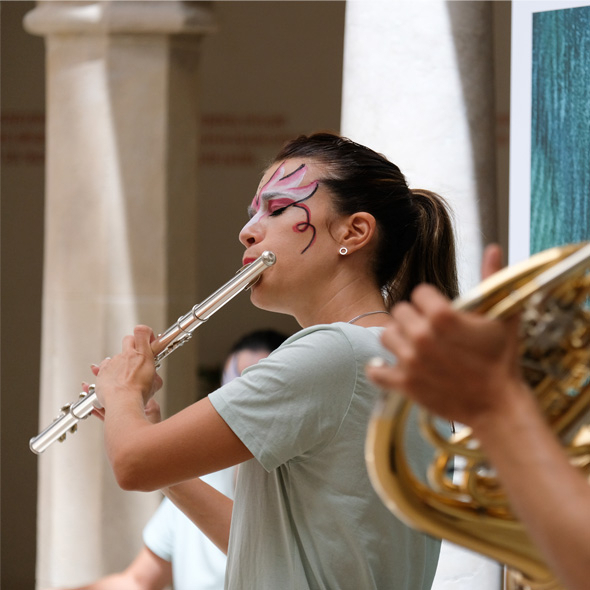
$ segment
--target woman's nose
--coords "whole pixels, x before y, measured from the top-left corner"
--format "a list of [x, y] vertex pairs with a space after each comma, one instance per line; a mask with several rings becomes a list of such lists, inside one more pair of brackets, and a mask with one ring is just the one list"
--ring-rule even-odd
[[239, 239], [242, 244], [247, 247], [253, 245], [259, 241], [259, 232], [256, 228], [256, 224], [253, 218], [243, 227], [239, 234]]

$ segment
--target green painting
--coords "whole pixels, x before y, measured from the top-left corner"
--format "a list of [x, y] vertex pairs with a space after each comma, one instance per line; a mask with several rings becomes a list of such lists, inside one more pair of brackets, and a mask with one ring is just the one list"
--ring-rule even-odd
[[535, 13], [533, 17], [531, 132], [531, 175], [530, 254], [561, 244], [590, 240], [590, 6]]

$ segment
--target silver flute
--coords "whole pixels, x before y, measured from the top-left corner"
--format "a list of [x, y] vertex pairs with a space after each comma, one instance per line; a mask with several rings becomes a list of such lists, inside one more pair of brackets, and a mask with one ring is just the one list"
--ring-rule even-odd
[[[257, 281], [264, 270], [275, 264], [276, 260], [274, 253], [265, 250], [260, 257], [237, 272], [235, 276], [201, 303], [196, 305], [186, 314], [182, 316], [169, 328], [151, 343], [151, 347], [154, 354], [156, 369], [160, 366], [162, 360], [190, 339], [194, 330], [228, 302], [244, 290], [250, 287]], [[34, 453], [39, 454], [57, 440], [61, 442], [65, 439], [68, 432], [73, 434], [76, 430], [78, 422], [88, 417], [92, 411], [93, 407], [101, 407], [98, 403], [94, 385], [90, 385], [87, 392], [80, 392], [78, 400], [61, 408], [60, 413], [51, 424], [36, 436], [30, 439], [30, 448]]]

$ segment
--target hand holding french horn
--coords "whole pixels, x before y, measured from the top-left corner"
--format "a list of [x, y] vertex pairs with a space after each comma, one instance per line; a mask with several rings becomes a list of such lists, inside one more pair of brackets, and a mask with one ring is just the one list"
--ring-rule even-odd
[[[413, 294], [411, 302], [398, 304], [382, 342], [398, 357], [396, 366], [385, 366], [377, 360], [367, 367], [367, 374], [384, 390], [371, 419], [366, 444], [366, 462], [373, 486], [390, 509], [411, 526], [481, 553], [509, 567], [508, 589], [586, 589], [590, 556], [590, 426], [590, 244], [584, 243], [546, 250], [521, 263], [492, 274], [498, 266], [498, 249], [487, 250], [484, 260], [484, 274], [492, 275], [464, 297], [451, 303], [429, 286], [420, 286]], [[426, 483], [413, 473], [406, 457], [404, 436], [412, 400], [420, 403], [422, 435], [432, 443], [435, 455]], [[446, 438], [437, 427], [437, 415], [468, 425]], [[453, 477], [453, 463], [461, 468]]]
[[[505, 401], [502, 396], [509, 383], [522, 381], [518, 361], [518, 332], [519, 320], [517, 315], [507, 321], [492, 320], [473, 312], [461, 312], [455, 309], [450, 301], [430, 285], [421, 285], [413, 292], [411, 302], [400, 302], [392, 311], [392, 319], [382, 335], [382, 344], [396, 356], [396, 365], [385, 366], [377, 360], [366, 368], [368, 376], [384, 390], [401, 390], [410, 398], [441, 417], [469, 425], [489, 411], [502, 411]], [[485, 279], [500, 269], [501, 252], [496, 245], [487, 248], [484, 254], [482, 275]]]

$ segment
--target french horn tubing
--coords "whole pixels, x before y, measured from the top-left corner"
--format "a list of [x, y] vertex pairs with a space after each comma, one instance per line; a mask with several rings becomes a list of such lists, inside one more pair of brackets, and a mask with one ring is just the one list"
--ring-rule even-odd
[[[434, 457], [426, 479], [413, 472], [408, 463], [404, 439], [409, 414], [414, 404], [394, 391], [380, 393], [370, 420], [366, 441], [365, 457], [371, 482], [387, 507], [409, 526], [482, 554], [507, 566], [511, 588], [556, 589], [561, 587], [530, 539], [523, 525], [513, 514], [500, 483], [468, 426], [451, 435], [443, 434], [443, 420], [418, 407], [421, 435], [432, 445]], [[453, 304], [456, 309], [480, 313], [492, 318], [503, 319], [520, 312], [520, 362], [524, 377], [533, 391], [549, 426], [561, 442], [572, 463], [586, 475], [590, 475], [590, 428], [588, 424], [588, 412], [590, 408], [590, 242], [548, 249], [494, 274]]]
[[[160, 367], [161, 361], [190, 339], [195, 329], [203, 323], [212, 315], [237, 295], [258, 281], [263, 271], [275, 264], [276, 258], [273, 252], [265, 251], [255, 260], [238, 271], [236, 275], [201, 303], [194, 306], [189, 312], [182, 316], [169, 328], [150, 344], [155, 357], [156, 369]], [[29, 446], [34, 453], [40, 454], [55, 441], [63, 442], [67, 434], [76, 432], [79, 421], [87, 418], [98, 403], [94, 385], [90, 385], [88, 392], [81, 392], [77, 400], [61, 408], [60, 413], [50, 425], [30, 440]]]

